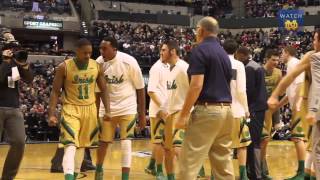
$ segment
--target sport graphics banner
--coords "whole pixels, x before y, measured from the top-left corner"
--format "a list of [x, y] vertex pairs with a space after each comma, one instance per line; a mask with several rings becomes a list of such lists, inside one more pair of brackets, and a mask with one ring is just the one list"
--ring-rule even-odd
[[279, 26], [280, 30], [291, 31], [301, 31], [303, 30], [304, 16], [304, 11], [302, 10], [281, 10], [278, 12], [278, 16]]

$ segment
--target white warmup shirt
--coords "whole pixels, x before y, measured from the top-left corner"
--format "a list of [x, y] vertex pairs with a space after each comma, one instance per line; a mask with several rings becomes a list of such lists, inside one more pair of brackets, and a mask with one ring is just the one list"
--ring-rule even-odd
[[187, 72], [189, 65], [183, 60], [179, 59], [176, 64], [173, 68], [169, 73], [168, 82], [167, 81], [168, 97], [168, 103], [167, 101], [168, 107], [168, 114], [172, 114], [178, 111], [182, 110], [189, 88], [189, 81]]
[[[162, 63], [162, 61], [158, 60], [151, 68], [149, 72], [148, 91], [149, 92], [151, 92], [155, 93], [158, 97], [162, 105], [167, 101], [167, 82], [169, 71], [169, 66], [166, 64]], [[149, 116], [152, 117], [156, 117], [160, 109], [155, 103], [152, 99], [150, 99], [149, 112]]]
[[240, 102], [239, 94], [244, 93], [246, 93], [246, 79], [245, 68], [243, 63], [235, 59], [233, 55], [229, 55], [232, 67], [232, 75], [233, 73], [232, 79], [230, 83], [231, 92], [232, 98], [232, 102], [231, 106], [234, 119], [235, 118], [243, 118], [245, 115], [245, 108]]
[[[296, 100], [296, 98], [295, 100], [298, 84], [303, 83], [304, 81], [305, 74], [303, 73], [302, 73], [297, 77], [295, 79], [286, 90], [286, 95], [287, 95], [291, 110], [292, 108], [293, 110], [293, 106]], [[299, 64], [299, 60], [297, 58], [293, 57], [291, 58], [290, 58], [287, 64], [287, 74], [293, 71], [297, 66]]]
[[[135, 58], [127, 54], [118, 51], [114, 59], [113, 59], [105, 63], [102, 56], [98, 57], [97, 61], [99, 64], [103, 64], [104, 75], [107, 82], [107, 92], [109, 93], [110, 101], [110, 109], [111, 117], [126, 115], [137, 114], [137, 99], [136, 90], [144, 88], [145, 85], [141, 70]], [[105, 113], [105, 109], [102, 102], [100, 103], [99, 117], [103, 117]]]

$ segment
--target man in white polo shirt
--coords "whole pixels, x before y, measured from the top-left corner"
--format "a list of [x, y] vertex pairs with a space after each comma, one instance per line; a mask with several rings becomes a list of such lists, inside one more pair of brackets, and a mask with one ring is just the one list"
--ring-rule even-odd
[[163, 154], [162, 140], [163, 140], [164, 127], [165, 121], [157, 115], [160, 110], [165, 108], [165, 103], [167, 100], [167, 82], [169, 71], [169, 67], [166, 61], [161, 59], [156, 62], [151, 68], [149, 72], [148, 91], [150, 98], [149, 115], [151, 123], [151, 141], [154, 145], [153, 147], [152, 156], [150, 162], [148, 166], [145, 170], [148, 174], [156, 175], [157, 179], [165, 178], [162, 170]]
[[122, 157], [122, 180], [129, 180], [129, 175], [131, 163], [131, 140], [134, 136], [134, 129], [136, 122], [136, 115], [138, 112], [138, 117], [140, 128], [144, 129], [146, 123], [145, 114], [145, 96], [144, 81], [141, 70], [135, 58], [127, 54], [118, 51], [117, 48], [118, 44], [116, 39], [112, 37], [108, 37], [103, 39], [100, 45], [100, 51], [101, 55], [97, 60], [97, 62], [102, 64], [107, 84], [107, 88], [110, 100], [110, 114], [104, 114], [104, 108], [101, 103], [100, 108], [99, 116], [102, 120], [101, 122], [102, 130], [100, 137], [100, 145], [98, 151], [97, 162], [97, 166], [95, 178], [97, 180], [103, 180], [103, 168], [102, 168], [108, 145], [113, 142], [115, 131], [118, 125], [120, 128], [121, 149]]

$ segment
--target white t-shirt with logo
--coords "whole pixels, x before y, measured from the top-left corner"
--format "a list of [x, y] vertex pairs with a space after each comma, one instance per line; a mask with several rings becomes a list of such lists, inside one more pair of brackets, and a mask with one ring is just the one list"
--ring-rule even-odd
[[[109, 94], [110, 100], [110, 109], [111, 117], [126, 115], [137, 114], [137, 99], [136, 90], [144, 88], [145, 85], [141, 70], [135, 58], [127, 54], [118, 51], [114, 59], [113, 59], [105, 63], [102, 56], [98, 57], [96, 61], [100, 64], [103, 64], [104, 75], [107, 82], [107, 90]], [[99, 116], [103, 117], [105, 113], [105, 109], [102, 102], [100, 104]]]
[[[288, 98], [289, 103], [292, 110], [294, 104], [296, 100], [297, 99], [295, 99], [298, 86], [298, 84], [303, 83], [304, 81], [304, 77], [305, 77], [304, 73], [302, 73], [297, 77], [295, 79], [286, 90], [286, 94]], [[291, 58], [290, 58], [287, 64], [287, 74], [291, 72], [296, 68], [299, 63], [299, 60], [297, 58], [293, 57]]]
[[232, 104], [231, 106], [234, 119], [235, 118], [241, 118], [245, 116], [245, 107], [240, 103], [239, 96], [240, 93], [246, 93], [246, 79], [245, 68], [243, 63], [235, 59], [233, 55], [229, 55], [232, 67], [232, 79], [230, 83], [231, 92], [232, 98]]
[[[158, 60], [151, 68], [149, 72], [148, 91], [149, 92], [153, 92], [156, 94], [160, 101], [162, 105], [167, 101], [167, 82], [169, 71], [169, 66], [166, 64], [162, 63], [162, 61]], [[152, 99], [150, 99], [149, 112], [149, 116], [152, 117], [156, 117], [160, 109], [155, 103]]]
[[189, 88], [189, 81], [187, 72], [189, 65], [183, 60], [179, 59], [175, 65], [169, 73], [168, 82], [167, 80], [168, 98], [168, 103], [167, 101], [168, 107], [168, 114], [172, 114], [178, 111], [182, 110]]

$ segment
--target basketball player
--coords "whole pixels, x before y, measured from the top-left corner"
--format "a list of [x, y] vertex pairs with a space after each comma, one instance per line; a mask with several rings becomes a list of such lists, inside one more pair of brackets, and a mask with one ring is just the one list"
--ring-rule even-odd
[[[269, 140], [270, 142], [271, 130], [272, 126], [276, 129], [279, 127], [280, 123], [280, 111], [278, 110], [274, 112], [272, 112], [269, 108], [266, 112], [265, 117], [261, 143], [261, 153], [262, 161], [261, 159], [262, 165], [261, 164], [262, 171], [262, 175], [263, 179], [272, 179], [269, 176], [268, 168], [266, 158], [267, 147]], [[280, 81], [282, 77], [282, 73], [280, 69], [276, 68], [279, 62], [280, 57], [277, 51], [272, 49], [268, 49], [265, 54], [265, 58], [266, 62], [264, 66], [265, 74], [265, 81], [267, 92], [267, 97], [270, 97], [271, 94], [274, 89], [278, 84]]]
[[[290, 122], [291, 126], [291, 139], [295, 144], [297, 154], [298, 162], [298, 167], [297, 174], [293, 177], [288, 179], [299, 179], [304, 178], [304, 163], [306, 153], [306, 149], [304, 141], [306, 133], [303, 131], [308, 129], [304, 119], [306, 113], [301, 111], [297, 111], [296, 107], [296, 103], [298, 99], [300, 88], [301, 90], [304, 79], [304, 74], [300, 74], [294, 81], [286, 90], [286, 96], [281, 99], [279, 107], [283, 106], [289, 102], [290, 107], [292, 111], [292, 117]], [[294, 57], [296, 53], [296, 51], [292, 46], [288, 46], [283, 49], [281, 57], [284, 63], [287, 64], [287, 73], [289, 73], [298, 65], [299, 61], [298, 59]]]
[[247, 146], [251, 143], [251, 139], [249, 131], [247, 124], [246, 119], [250, 117], [247, 100], [246, 87], [246, 77], [244, 64], [234, 58], [234, 54], [239, 46], [235, 40], [226, 40], [223, 45], [224, 48], [228, 54], [231, 61], [232, 68], [233, 72], [233, 77], [230, 84], [232, 99], [232, 107], [231, 105], [234, 121], [232, 136], [233, 142], [232, 148], [236, 148], [237, 152], [239, 168], [240, 180], [248, 180], [246, 167], [247, 151]]
[[173, 40], [170, 40], [162, 45], [160, 52], [161, 54], [161, 58], [169, 64], [170, 68], [167, 81], [168, 99], [165, 109], [162, 109], [158, 112], [160, 117], [165, 120], [164, 137], [165, 160], [165, 164], [168, 180], [175, 180], [174, 169], [174, 158], [176, 154], [179, 157], [180, 148], [184, 137], [184, 130], [180, 129], [175, 129], [174, 125], [178, 117], [183, 105], [184, 100], [186, 97], [187, 90], [189, 86], [189, 82], [187, 73], [188, 65], [187, 63], [179, 58], [179, 46], [177, 42]]
[[[64, 153], [64, 149], [63, 145], [59, 144], [57, 148], [53, 158], [51, 160], [51, 165], [50, 172], [53, 173], [63, 173], [63, 171], [62, 162]], [[89, 148], [86, 148], [83, 160], [81, 167], [81, 172], [84, 172], [88, 170], [95, 170], [95, 166], [92, 163], [92, 161]], [[67, 55], [64, 60], [72, 59], [73, 57], [69, 55]]]
[[[125, 53], [118, 51], [118, 44], [116, 39], [112, 37], [105, 37], [100, 44], [100, 51], [101, 55], [97, 60], [98, 63], [102, 64], [104, 75], [108, 85], [107, 88], [110, 99], [110, 110], [109, 119], [102, 121], [102, 131], [100, 135], [100, 144], [97, 156], [97, 168], [95, 176], [96, 180], [103, 180], [103, 164], [109, 144], [113, 142], [115, 131], [118, 125], [120, 128], [121, 147], [122, 159], [122, 180], [128, 180], [131, 164], [131, 152], [132, 154], [131, 140], [134, 136], [134, 128], [136, 124], [136, 115], [138, 112], [138, 118], [141, 131], [144, 129], [146, 123], [145, 112], [145, 96], [144, 81], [141, 70], [135, 58]], [[104, 117], [104, 106], [100, 105], [99, 117]], [[100, 96], [98, 92], [96, 96]]]
[[[164, 178], [162, 167], [163, 157], [164, 154], [162, 145], [164, 129], [164, 120], [160, 118], [157, 114], [161, 109], [165, 109], [167, 98], [167, 82], [169, 71], [169, 67], [166, 61], [162, 59], [162, 53], [160, 53], [160, 58], [151, 68], [149, 72], [148, 93], [150, 97], [149, 115], [151, 122], [151, 142], [154, 144], [152, 153], [154, 157], [150, 162], [148, 166], [145, 171], [150, 174], [156, 175], [158, 179]], [[155, 164], [157, 165], [155, 168]]]
[[[279, 100], [275, 97], [277, 97], [282, 94], [283, 94], [287, 87], [289, 87], [291, 83], [295, 80], [295, 78], [305, 71], [310, 71], [310, 59], [311, 55], [315, 52], [319, 52], [320, 50], [320, 38], [319, 33], [320, 35], [320, 31], [319, 29], [315, 32], [313, 45], [314, 47], [314, 51], [310, 51], [304, 55], [304, 56], [297, 67], [290, 73], [287, 74], [281, 81], [268, 100], [268, 104], [270, 109], [276, 109], [279, 105]], [[311, 142], [312, 144], [316, 141], [312, 140]], [[314, 157], [310, 158], [307, 158], [311, 160], [314, 158]], [[306, 163], [311, 165], [311, 162]], [[314, 133], [313, 136], [311, 137], [314, 137]], [[315, 177], [310, 177], [313, 178]]]
[[103, 103], [107, 106], [107, 100], [106, 85], [102, 71], [96, 61], [90, 59], [92, 52], [92, 47], [91, 42], [86, 39], [80, 39], [76, 45], [76, 57], [65, 61], [58, 66], [53, 83], [53, 91], [52, 89], [49, 105], [49, 125], [53, 126], [58, 123], [56, 112], [56, 106], [62, 89], [63, 91], [63, 103], [62, 116], [60, 121], [61, 125], [60, 141], [65, 147], [65, 151], [63, 159], [63, 169], [66, 180], [74, 180], [79, 172], [83, 156], [84, 158], [84, 148], [97, 145], [98, 141], [98, 135], [99, 129], [98, 125], [95, 93], [96, 85], [97, 84], [101, 91]]
[[320, 71], [320, 51], [319, 53], [320, 47], [320, 33], [319, 29], [315, 35], [314, 45], [317, 52], [312, 55], [311, 55], [310, 59], [311, 69], [312, 81], [309, 96], [309, 101], [308, 114], [306, 118], [309, 123], [313, 125], [312, 145], [313, 151], [312, 150], [313, 157], [313, 161], [315, 169], [316, 175], [316, 179], [320, 179], [320, 122], [319, 111], [320, 107], [319, 103], [320, 93], [319, 87], [320, 87], [319, 83], [320, 81], [319, 75]]

